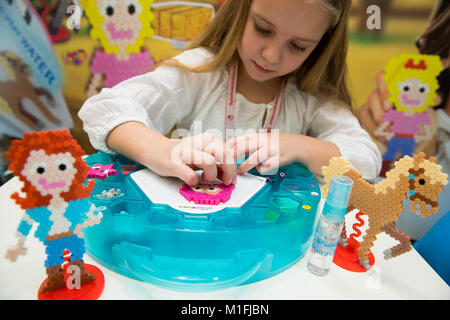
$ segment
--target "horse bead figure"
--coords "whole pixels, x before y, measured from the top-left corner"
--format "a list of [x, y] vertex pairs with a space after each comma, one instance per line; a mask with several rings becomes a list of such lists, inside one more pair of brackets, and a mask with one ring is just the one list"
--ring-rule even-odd
[[[406, 156], [395, 162], [394, 167], [386, 174], [386, 178], [375, 185], [373, 185], [362, 179], [362, 174], [353, 169], [342, 172], [332, 172], [325, 167], [323, 171], [325, 176], [340, 174], [350, 177], [354, 182], [348, 205], [347, 214], [357, 208], [368, 217], [369, 226], [357, 251], [360, 263], [367, 270], [370, 266], [368, 257], [377, 235], [384, 232], [401, 243], [384, 251], [384, 258], [388, 259], [396, 257], [411, 250], [410, 237], [398, 230], [395, 225], [395, 221], [399, 219], [399, 214], [404, 210], [403, 205], [404, 201], [409, 196], [411, 210], [414, 210], [424, 218], [438, 212], [438, 194], [443, 191], [443, 186], [447, 184], [447, 175], [441, 171], [441, 166], [435, 163], [433, 156], [426, 160], [424, 153], [420, 152], [412, 157]], [[340, 157], [331, 159], [329, 167], [346, 167], [344, 166], [332, 166], [333, 162], [349, 163]], [[345, 247], [347, 243], [346, 227], [342, 232], [340, 244]]]

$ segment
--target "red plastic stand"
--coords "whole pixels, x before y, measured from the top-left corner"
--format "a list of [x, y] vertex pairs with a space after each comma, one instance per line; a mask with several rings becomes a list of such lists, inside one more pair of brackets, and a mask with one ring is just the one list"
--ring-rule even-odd
[[[84, 285], [79, 289], [72, 289], [66, 288], [44, 293], [38, 293], [38, 300], [97, 300], [103, 292], [105, 279], [102, 271], [93, 265], [85, 264], [86, 272], [90, 272], [94, 274], [96, 280], [90, 283]], [[70, 275], [66, 273], [67, 267], [67, 263], [63, 267], [65, 280], [67, 280]], [[47, 279], [45, 279], [41, 286], [47, 281]]]
[[[348, 246], [344, 247], [338, 244], [334, 257], [333, 262], [340, 267], [349, 271], [356, 272], [365, 272], [367, 271], [364, 267], [360, 265], [359, 258], [357, 252], [357, 250], [360, 246], [359, 242], [352, 238], [348, 238]], [[371, 252], [368, 257], [370, 265], [374, 265], [375, 259]]]

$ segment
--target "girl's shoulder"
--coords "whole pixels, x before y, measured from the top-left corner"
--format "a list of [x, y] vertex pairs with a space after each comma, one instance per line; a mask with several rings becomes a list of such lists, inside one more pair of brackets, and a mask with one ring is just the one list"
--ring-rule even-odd
[[317, 111], [318, 107], [324, 108], [339, 109], [348, 109], [343, 102], [338, 101], [326, 96], [317, 96], [313, 94], [300, 90], [297, 85], [295, 77], [291, 76], [288, 80], [286, 87], [286, 94], [288, 99], [295, 100], [295, 104], [296, 106], [300, 105], [307, 109], [311, 109]]
[[193, 48], [195, 49], [190, 49], [186, 50], [175, 56], [172, 58], [182, 63], [191, 67], [193, 67], [201, 65], [206, 63], [214, 57], [214, 56], [215, 55], [205, 48]]

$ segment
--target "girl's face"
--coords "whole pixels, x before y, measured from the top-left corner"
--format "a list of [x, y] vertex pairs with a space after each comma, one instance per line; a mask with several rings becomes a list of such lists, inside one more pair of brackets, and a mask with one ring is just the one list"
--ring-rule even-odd
[[302, 0], [253, 0], [242, 39], [238, 47], [240, 57], [249, 77], [258, 82], [268, 81], [288, 74], [299, 68], [315, 48], [329, 27], [330, 23], [330, 18], [325, 9], [320, 7], [319, 1], [306, 2]]
[[75, 159], [70, 152], [47, 155], [44, 150], [40, 149], [41, 150], [32, 150], [29, 155], [21, 173], [36, 189], [43, 196], [51, 195], [53, 196], [57, 196], [62, 192], [67, 192], [72, 184], [74, 178], [78, 170], [74, 167]]

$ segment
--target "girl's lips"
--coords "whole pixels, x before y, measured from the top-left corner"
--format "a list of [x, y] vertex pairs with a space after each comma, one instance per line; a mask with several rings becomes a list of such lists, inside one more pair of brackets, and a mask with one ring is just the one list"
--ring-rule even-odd
[[255, 67], [259, 72], [267, 74], [268, 73], [274, 72], [272, 70], [268, 70], [264, 68], [258, 64], [254, 61], [253, 62]]

